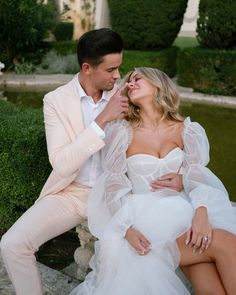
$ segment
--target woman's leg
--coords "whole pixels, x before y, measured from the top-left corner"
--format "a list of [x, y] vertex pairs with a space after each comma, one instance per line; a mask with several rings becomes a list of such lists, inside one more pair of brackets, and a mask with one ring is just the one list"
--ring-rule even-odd
[[208, 263], [206, 262], [202, 263], [194, 264], [193, 265], [180, 267], [185, 275], [190, 281], [191, 282], [194, 289], [196, 295], [226, 295], [225, 291], [217, 270], [216, 267], [215, 263], [211, 262]]
[[181, 253], [181, 257], [180, 266], [189, 266], [195, 264], [206, 262], [214, 262], [224, 287], [226, 291], [227, 295], [235, 295], [236, 285], [236, 236], [226, 231], [222, 230], [213, 230], [213, 237], [212, 242], [209, 248], [201, 254], [192, 252], [192, 249], [185, 245], [185, 234], [176, 240]]

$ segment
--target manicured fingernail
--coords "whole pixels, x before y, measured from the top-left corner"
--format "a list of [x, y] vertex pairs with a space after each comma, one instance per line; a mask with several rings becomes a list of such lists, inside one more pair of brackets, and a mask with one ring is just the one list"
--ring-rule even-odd
[[188, 245], [189, 241], [187, 240], [186, 239], [185, 244]]

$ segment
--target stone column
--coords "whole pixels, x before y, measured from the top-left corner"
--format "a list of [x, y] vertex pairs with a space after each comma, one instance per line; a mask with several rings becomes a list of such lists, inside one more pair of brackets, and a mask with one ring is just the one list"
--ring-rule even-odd
[[110, 27], [109, 13], [109, 9], [107, 0], [96, 0], [95, 7], [95, 29], [97, 29], [101, 28], [106, 27], [110, 28], [111, 26]]
[[198, 8], [200, 0], [189, 0], [188, 3], [186, 11], [184, 15], [183, 23], [180, 30], [179, 35], [179, 36], [190, 37], [195, 37], [196, 35], [197, 22], [198, 14]]

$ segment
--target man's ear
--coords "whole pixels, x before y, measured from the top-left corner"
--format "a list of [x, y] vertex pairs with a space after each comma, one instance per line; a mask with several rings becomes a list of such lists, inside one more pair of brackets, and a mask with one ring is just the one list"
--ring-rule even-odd
[[81, 69], [85, 74], [89, 74], [91, 70], [91, 65], [90, 64], [85, 62], [85, 63], [82, 64], [82, 68]]

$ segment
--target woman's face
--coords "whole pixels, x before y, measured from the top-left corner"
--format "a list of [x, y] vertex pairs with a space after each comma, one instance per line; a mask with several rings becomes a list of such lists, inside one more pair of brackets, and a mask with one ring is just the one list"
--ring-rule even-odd
[[128, 83], [127, 90], [128, 97], [129, 97], [131, 102], [135, 105], [140, 105], [145, 102], [146, 104], [147, 102], [148, 101], [153, 102], [153, 98], [156, 90], [156, 87], [154, 86], [140, 75], [140, 74], [134, 72], [131, 76]]

